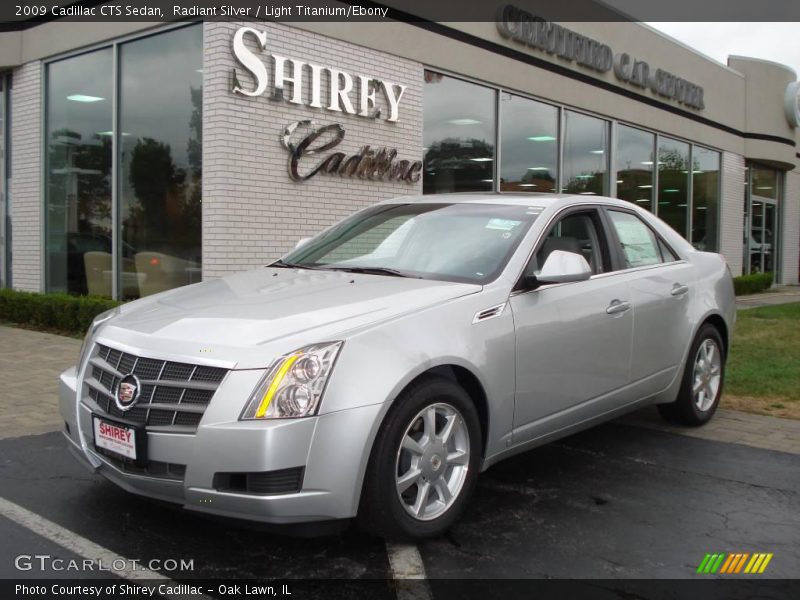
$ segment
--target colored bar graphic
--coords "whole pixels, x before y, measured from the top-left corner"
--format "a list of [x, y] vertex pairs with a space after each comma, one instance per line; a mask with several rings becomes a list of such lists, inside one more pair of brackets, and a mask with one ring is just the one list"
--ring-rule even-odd
[[733, 554], [729, 554], [727, 558], [723, 564], [720, 570], [720, 574], [728, 573], [731, 565], [735, 562], [734, 560], [737, 555]]
[[697, 568], [696, 572], [700, 574], [740, 574], [744, 568], [743, 574], [759, 574], [764, 573], [774, 553], [707, 553]]
[[718, 570], [721, 565], [722, 562], [725, 557], [725, 553], [720, 553], [716, 561], [712, 567], [710, 572], [713, 574], [717, 573]]
[[771, 560], [773, 556], [773, 553], [768, 553], [762, 563], [758, 572], [759, 574], [764, 572], [768, 564]]
[[699, 573], [703, 573], [705, 572], [705, 568], [710, 560], [711, 556], [712, 555], [707, 553], [703, 559], [698, 567], [696, 572]]
[[749, 556], [749, 553], [744, 553], [741, 557], [736, 567], [735, 572], [736, 574], [740, 573], [745, 563], [745, 562]]

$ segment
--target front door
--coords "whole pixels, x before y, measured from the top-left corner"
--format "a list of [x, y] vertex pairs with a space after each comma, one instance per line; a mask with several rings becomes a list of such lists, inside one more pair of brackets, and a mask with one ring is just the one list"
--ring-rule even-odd
[[510, 301], [516, 331], [516, 357], [515, 442], [523, 442], [605, 411], [614, 405], [614, 392], [626, 385], [629, 379], [633, 322], [628, 283], [611, 272], [607, 241], [597, 211], [593, 209], [570, 213], [555, 224], [533, 254], [529, 269], [535, 271], [540, 268], [550, 251], [557, 249], [582, 253], [595, 273], [588, 281], [546, 286], [513, 295]]

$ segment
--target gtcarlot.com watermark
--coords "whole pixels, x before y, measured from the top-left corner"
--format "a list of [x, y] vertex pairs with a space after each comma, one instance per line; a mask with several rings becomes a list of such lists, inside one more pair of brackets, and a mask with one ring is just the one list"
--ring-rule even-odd
[[72, 572], [109, 572], [138, 571], [145, 570], [167, 572], [181, 572], [194, 571], [194, 559], [152, 559], [148, 560], [121, 558], [116, 558], [110, 561], [83, 559], [65, 559], [47, 554], [22, 554], [15, 557], [14, 565], [17, 570], [22, 572], [39, 571]]

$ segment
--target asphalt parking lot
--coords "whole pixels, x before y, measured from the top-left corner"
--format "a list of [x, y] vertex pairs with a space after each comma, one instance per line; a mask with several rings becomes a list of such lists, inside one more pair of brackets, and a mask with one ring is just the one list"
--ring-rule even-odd
[[[682, 436], [614, 422], [551, 444], [496, 465], [481, 477], [479, 488], [463, 521], [445, 537], [418, 545], [428, 579], [499, 578], [692, 579], [703, 556], [710, 552], [769, 552], [775, 554], [762, 578], [797, 578], [800, 561], [800, 455]], [[351, 529], [341, 534], [315, 539], [298, 539], [263, 531], [244, 523], [212, 519], [130, 495], [76, 464], [59, 432], [0, 440], [0, 496], [126, 558], [193, 559], [193, 572], [168, 574], [171, 578], [280, 579], [392, 579], [385, 543]], [[14, 567], [15, 555], [45, 553], [69, 559], [72, 554], [12, 521], [0, 517], [0, 578], [43, 576], [35, 571], [20, 574]], [[60, 573], [68, 577], [97, 577], [96, 573]]]
[[[696, 430], [665, 425], [651, 408], [502, 462], [481, 476], [476, 494], [463, 520], [444, 538], [399, 548], [351, 529], [338, 535], [313, 539], [293, 538], [267, 531], [245, 522], [221, 521], [130, 495], [81, 467], [68, 452], [61, 434], [55, 392], [58, 373], [74, 361], [80, 340], [0, 326], [0, 541], [0, 580], [56, 578], [122, 580], [113, 573], [32, 568], [21, 573], [14, 566], [18, 555], [46, 555], [66, 561], [113, 556], [144, 562], [167, 559], [192, 561], [192, 571], [158, 571], [157, 575], [178, 581], [204, 577], [216, 581], [279, 580], [324, 582], [324, 587], [291, 598], [385, 598], [393, 600], [469, 599], [532, 597], [596, 598], [599, 590], [609, 599], [638, 600], [645, 598], [800, 598], [797, 578], [800, 566], [800, 422], [721, 409], [710, 424]], [[773, 553], [768, 569], [762, 575], [697, 575], [697, 567], [707, 552]], [[542, 585], [578, 577], [580, 588], [549, 590]], [[9, 502], [27, 515], [27, 522], [6, 518]], [[36, 401], [31, 401], [31, 380], [42, 382]], [[653, 582], [661, 582], [661, 594], [651, 594]], [[631, 590], [640, 581], [645, 588]], [[47, 360], [39, 360], [45, 347]]]

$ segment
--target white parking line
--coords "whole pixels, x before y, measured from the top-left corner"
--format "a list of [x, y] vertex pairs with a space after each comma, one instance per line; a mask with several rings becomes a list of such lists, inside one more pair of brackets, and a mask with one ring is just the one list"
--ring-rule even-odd
[[432, 600], [432, 595], [427, 580], [423, 561], [418, 549], [415, 545], [386, 542], [387, 551], [392, 578], [396, 581], [396, 593], [398, 600]]
[[[132, 561], [61, 526], [4, 498], [0, 498], [0, 515], [51, 541], [69, 551], [95, 563], [103, 562], [107, 569], [109, 565], [118, 564], [132, 565]], [[115, 569], [108, 572], [128, 580], [157, 580], [172, 588], [179, 584], [158, 572], [139, 566], [135, 569], [126, 566], [120, 570]], [[192, 596], [197, 600], [212, 600], [207, 596]], [[185, 595], [169, 595], [170, 598], [185, 598]]]

